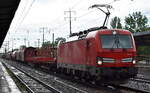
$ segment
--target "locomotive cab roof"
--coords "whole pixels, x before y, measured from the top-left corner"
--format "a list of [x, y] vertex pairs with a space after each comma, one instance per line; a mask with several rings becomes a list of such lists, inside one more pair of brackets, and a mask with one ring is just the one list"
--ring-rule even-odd
[[92, 28], [87, 30], [81, 31], [78, 33], [74, 33], [71, 35], [70, 36], [67, 40], [67, 42], [70, 41], [78, 40], [86, 38], [95, 37], [97, 33], [98, 35], [98, 33], [101, 34], [113, 34], [113, 32], [116, 32], [118, 34], [131, 34], [131, 32], [127, 30], [123, 29], [101, 29], [97, 27], [96, 28]]

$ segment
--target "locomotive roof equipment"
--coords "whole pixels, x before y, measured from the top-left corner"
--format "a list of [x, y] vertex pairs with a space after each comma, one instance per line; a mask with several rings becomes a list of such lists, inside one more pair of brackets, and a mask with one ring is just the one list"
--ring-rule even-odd
[[[109, 9], [114, 8], [110, 5], [106, 4], [94, 4], [96, 5], [92, 5], [92, 6], [88, 8], [96, 8], [102, 11], [102, 12], [106, 14], [106, 15], [103, 25], [100, 27], [95, 27], [82, 31], [81, 31], [78, 33], [74, 33], [70, 34], [70, 37], [75, 36], [79, 36], [79, 38], [83, 38], [84, 37], [90, 32], [102, 29], [107, 29], [107, 27], [105, 26], [108, 21], [110, 14], [110, 13]], [[105, 11], [102, 9], [100, 8], [102, 7], [106, 8], [106, 11]]]

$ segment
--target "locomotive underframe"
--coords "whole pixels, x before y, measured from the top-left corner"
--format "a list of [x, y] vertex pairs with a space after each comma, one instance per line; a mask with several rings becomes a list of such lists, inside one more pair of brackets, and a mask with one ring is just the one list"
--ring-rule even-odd
[[[84, 65], [74, 64], [70, 64], [58, 63], [57, 66], [58, 70], [60, 68], [65, 69], [65, 72], [68, 73], [74, 74], [76, 75], [80, 73], [81, 74], [87, 75], [85, 77], [88, 75], [91, 77], [95, 77], [99, 79], [100, 78], [112, 80], [121, 79], [126, 79], [136, 76], [136, 75], [138, 72], [138, 68], [136, 67], [100, 67], [90, 66]], [[75, 73], [76, 72], [78, 73]]]

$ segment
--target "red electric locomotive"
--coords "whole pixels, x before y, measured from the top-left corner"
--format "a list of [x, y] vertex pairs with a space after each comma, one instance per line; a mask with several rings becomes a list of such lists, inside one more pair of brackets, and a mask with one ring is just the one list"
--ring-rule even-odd
[[[70, 37], [77, 36], [79, 37], [75, 40], [69, 42], [63, 43], [58, 46], [57, 63], [57, 68], [61, 70], [60, 71], [71, 74], [76, 75], [87, 78], [87, 79], [100, 80], [106, 79], [109, 80], [117, 80], [117, 82], [120, 78], [122, 80], [127, 79], [131, 77], [134, 77], [137, 73], [137, 69], [135, 66], [136, 60], [135, 62], [136, 50], [135, 43], [132, 35], [130, 31], [118, 29], [108, 29], [105, 26], [106, 21], [109, 16], [109, 12], [110, 11], [106, 12], [102, 11], [106, 14], [106, 18], [102, 27], [93, 28], [77, 33], [73, 33], [69, 36], [72, 36]], [[93, 5], [92, 8], [96, 7], [101, 10], [98, 6], [105, 6], [103, 5]], [[107, 10], [111, 7], [107, 5]]]
[[57, 67], [61, 69], [62, 70], [68, 71], [68, 73], [71, 73], [76, 74], [80, 76], [87, 77], [93, 77], [97, 79], [102, 78], [114, 78], [115, 80], [120, 78], [121, 79], [126, 79], [132, 77], [134, 77], [137, 73], [137, 69], [133, 66], [135, 66], [135, 60], [136, 52], [135, 43], [132, 34], [128, 31], [124, 30], [112, 29], [104, 29], [102, 30], [98, 30], [91, 32], [90, 32], [83, 38], [73, 41], [64, 43], [59, 45], [58, 52]]

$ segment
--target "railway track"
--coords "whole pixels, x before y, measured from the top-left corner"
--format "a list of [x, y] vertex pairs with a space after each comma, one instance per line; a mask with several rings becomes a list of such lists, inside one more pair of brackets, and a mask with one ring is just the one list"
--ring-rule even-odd
[[63, 93], [52, 86], [48, 85], [45, 83], [40, 81], [36, 78], [32, 76], [21, 70], [19, 70], [13, 67], [8, 65], [9, 64], [4, 64], [3, 62], [3, 64], [7, 69], [8, 70], [15, 76], [17, 80], [20, 80], [18, 81], [26, 87], [26, 91], [30, 93]]
[[[135, 78], [137, 79], [130, 79], [128, 83], [126, 84], [120, 85], [122, 86], [118, 85], [108, 85], [104, 86], [100, 85], [96, 85], [89, 83], [91, 84], [84, 84], [84, 82], [80, 82], [81, 80], [78, 82], [77, 83], [75, 79], [73, 83], [72, 81], [68, 83], [68, 80], [64, 80], [60, 77], [56, 77], [48, 74], [49, 73], [43, 73], [43, 71], [34, 70], [30, 67], [22, 66], [24, 65], [20, 64], [16, 63], [16, 65], [13, 61], [13, 65], [12, 62], [8, 62], [9, 64], [16, 66], [21, 68], [19, 69], [24, 69], [24, 71], [31, 75], [35, 75], [33, 76], [39, 79], [39, 81], [41, 81], [47, 84], [47, 85], [51, 85], [52, 86], [63, 93], [149, 93], [150, 91], [150, 90], [146, 90], [143, 88], [140, 87], [143, 85], [139, 84], [143, 81], [136, 81], [140, 79]], [[146, 80], [145, 84], [147, 82], [147, 84], [146, 86], [150, 86], [149, 81], [148, 83]], [[137, 84], [139, 85], [137, 88]], [[135, 83], [136, 82], [138, 83]]]
[[23, 69], [23, 72], [33, 77], [38, 79], [38, 81], [45, 83], [47, 85], [53, 86], [53, 87], [61, 92], [58, 93], [88, 93], [87, 90], [83, 90], [79, 88], [73, 86], [73, 85], [65, 83], [67, 82], [62, 82], [61, 79], [57, 78], [56, 80], [56, 77], [53, 76], [46, 73], [43, 73], [41, 70], [41, 72], [37, 70], [35, 70], [32, 68], [26, 67], [22, 65], [23, 66], [19, 66], [19, 64], [15, 65], [16, 64], [12, 64], [10, 65], [14, 65], [15, 68], [17, 65], [17, 69], [18, 69], [22, 71], [21, 69]]
[[119, 85], [111, 84], [106, 85], [108, 84], [105, 85], [108, 86], [113, 87], [113, 88], [118, 90], [119, 92], [120, 93], [150, 93], [150, 79], [146, 78], [144, 78], [144, 75], [139, 74], [141, 75], [139, 75], [138, 73], [137, 77], [133, 78], [130, 78], [127, 83]]
[[125, 88], [129, 88], [127, 89], [131, 90], [143, 93], [150, 93], [150, 79], [147, 79], [139, 77], [134, 77], [136, 78], [131, 78], [127, 83], [120, 86], [120, 87]]
[[[94, 84], [89, 83], [91, 84], [85, 84], [96, 89], [109, 89], [113, 92], [110, 93], [150, 93], [150, 90], [147, 90], [143, 88], [142, 89], [140, 84], [137, 85], [139, 85], [137, 88], [136, 84], [140, 82], [143, 82], [141, 81], [137, 81], [137, 83], [135, 84], [131, 83], [133, 84], [129, 83], [132, 81], [133, 83], [133, 80], [131, 80], [131, 81], [125, 84], [120, 85], [112, 84], [100, 84], [92, 83]], [[148, 85], [146, 86], [150, 86], [150, 84]], [[133, 86], [135, 87], [132, 87]]]

